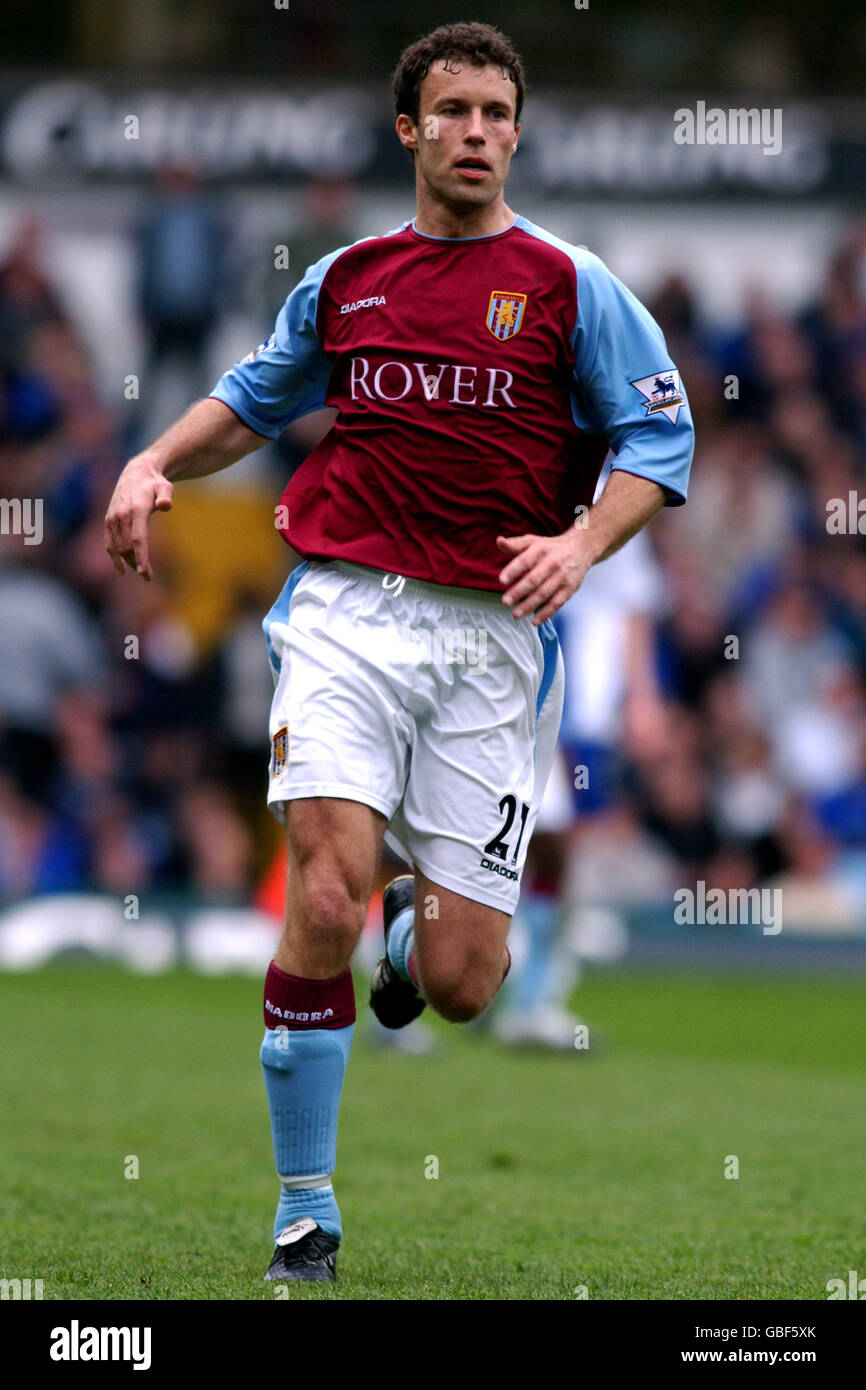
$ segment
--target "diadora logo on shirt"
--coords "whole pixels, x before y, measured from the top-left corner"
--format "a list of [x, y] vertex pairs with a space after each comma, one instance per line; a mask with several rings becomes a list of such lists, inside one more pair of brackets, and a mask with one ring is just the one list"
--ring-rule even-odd
[[350, 382], [352, 400], [366, 399], [393, 402], [420, 396], [427, 401], [446, 400], [453, 405], [479, 405], [485, 408], [499, 409], [504, 407], [515, 409], [516, 405], [509, 392], [514, 380], [513, 373], [503, 368], [441, 363], [386, 361], [375, 367], [367, 357], [358, 356], [351, 359]]
[[382, 296], [374, 296], [342, 305], [340, 311], [341, 315], [351, 313], [361, 309], [386, 305], [386, 299], [383, 294]]

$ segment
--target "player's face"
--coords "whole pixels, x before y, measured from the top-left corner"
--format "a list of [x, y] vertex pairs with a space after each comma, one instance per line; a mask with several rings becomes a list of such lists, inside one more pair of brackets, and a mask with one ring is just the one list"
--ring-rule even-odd
[[[453, 207], [485, 206], [501, 196], [518, 139], [519, 126], [515, 125], [516, 89], [512, 79], [496, 66], [475, 67], [467, 61], [439, 60], [421, 83], [419, 124], [415, 126], [405, 117], [401, 137], [415, 152], [422, 178], [435, 197]], [[415, 138], [404, 138], [407, 131]]]

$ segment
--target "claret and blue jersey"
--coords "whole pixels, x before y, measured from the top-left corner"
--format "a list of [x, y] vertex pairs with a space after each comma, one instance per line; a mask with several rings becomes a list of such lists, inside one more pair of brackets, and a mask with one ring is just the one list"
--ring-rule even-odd
[[599, 259], [518, 216], [506, 231], [478, 238], [444, 239], [419, 233], [413, 223], [335, 251], [311, 267], [283, 306], [270, 339], [224, 375], [212, 392], [255, 432], [274, 439], [294, 420], [327, 404], [339, 411], [333, 427], [296, 472], [284, 493], [285, 537], [303, 558], [337, 558], [439, 584], [498, 591], [502, 559], [496, 535], [559, 534], [574, 520], [577, 507], [590, 506], [601, 466], [612, 449], [613, 466], [658, 482], [671, 505], [684, 502], [694, 443], [688, 402], [658, 326], [644, 307]]

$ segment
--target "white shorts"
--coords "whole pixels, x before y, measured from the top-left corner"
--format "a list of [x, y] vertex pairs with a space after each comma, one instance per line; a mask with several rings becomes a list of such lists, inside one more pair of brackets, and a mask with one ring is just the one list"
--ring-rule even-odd
[[497, 594], [431, 584], [339, 561], [312, 561], [296, 568], [263, 623], [275, 685], [270, 721], [271, 754], [268, 805], [279, 820], [284, 820], [284, 801], [300, 798], [331, 797], [361, 802], [387, 818], [386, 841], [435, 884], [511, 914], [516, 906], [526, 854], [555, 750], [563, 702], [563, 663], [553, 623], [534, 628], [529, 618], [515, 621]]

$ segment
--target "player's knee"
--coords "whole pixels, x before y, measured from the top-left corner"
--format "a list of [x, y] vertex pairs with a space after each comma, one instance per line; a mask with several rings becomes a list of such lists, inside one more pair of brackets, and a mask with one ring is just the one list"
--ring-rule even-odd
[[328, 944], [337, 947], [353, 948], [364, 922], [364, 905], [348, 884], [336, 877], [322, 875], [305, 884], [302, 899], [302, 924], [307, 933], [324, 946]]
[[424, 999], [446, 1020], [459, 1023], [468, 1022], [477, 1017], [488, 1005], [495, 992], [495, 983], [488, 978], [486, 974], [479, 973], [448, 977], [423, 978]]

